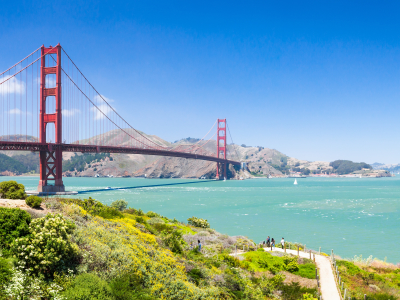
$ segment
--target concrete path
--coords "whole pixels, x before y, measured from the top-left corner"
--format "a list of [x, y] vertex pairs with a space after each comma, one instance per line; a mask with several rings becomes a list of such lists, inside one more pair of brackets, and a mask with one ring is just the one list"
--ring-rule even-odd
[[[331, 265], [329, 257], [324, 256], [316, 254], [315, 257], [315, 261], [319, 269], [320, 277], [320, 283], [322, 298], [324, 300], [341, 300], [341, 298], [336, 285], [335, 279]], [[300, 251], [299, 253], [300, 257], [306, 258], [310, 258], [310, 254]], [[289, 253], [297, 256], [297, 250], [285, 250]], [[284, 252], [284, 250], [280, 248], [275, 247], [272, 251]], [[264, 248], [265, 251], [270, 251], [271, 248]], [[238, 251], [238, 255], [243, 254], [243, 251]]]

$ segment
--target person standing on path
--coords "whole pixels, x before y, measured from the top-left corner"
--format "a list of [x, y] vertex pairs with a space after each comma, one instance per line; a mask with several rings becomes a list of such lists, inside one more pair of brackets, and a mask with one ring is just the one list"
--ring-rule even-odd
[[275, 241], [273, 237], [271, 241], [272, 247], [275, 247]]
[[284, 246], [285, 242], [283, 237], [282, 236], [281, 243], [282, 249], [284, 249]]
[[270, 247], [270, 237], [268, 236], [266, 240], [266, 246], [269, 247]]
[[198, 240], [198, 251], [201, 252], [201, 248], [202, 246], [200, 240]]

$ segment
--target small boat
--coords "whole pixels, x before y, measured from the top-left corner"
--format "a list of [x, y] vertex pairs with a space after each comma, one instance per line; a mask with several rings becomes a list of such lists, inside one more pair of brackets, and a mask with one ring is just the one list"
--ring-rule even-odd
[[106, 189], [113, 189], [110, 187], [106, 187]]
[[362, 178], [362, 175], [360, 174], [359, 178]]
[[297, 179], [295, 179], [294, 184], [295, 185], [299, 184], [297, 183]]
[[223, 181], [226, 181], [226, 177], [225, 176]]

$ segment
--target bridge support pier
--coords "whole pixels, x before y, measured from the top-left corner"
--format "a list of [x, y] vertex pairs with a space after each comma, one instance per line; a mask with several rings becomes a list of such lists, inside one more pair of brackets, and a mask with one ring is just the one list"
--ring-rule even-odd
[[[50, 46], [49, 48], [41, 47], [41, 56], [40, 89], [40, 114], [39, 118], [40, 134], [40, 144], [47, 144], [46, 135], [47, 123], [54, 123], [55, 129], [55, 144], [48, 144], [48, 151], [40, 151], [40, 179], [38, 189], [38, 193], [49, 194], [62, 193], [66, 191], [62, 180], [62, 150], [61, 146], [62, 140], [62, 114], [61, 91], [61, 47], [59, 44], [54, 47]], [[55, 113], [46, 113], [46, 105], [47, 97], [55, 97]], [[56, 77], [56, 87], [46, 87], [46, 75], [48, 75], [53, 73]], [[46, 67], [46, 56], [51, 54], [56, 55], [56, 66], [50, 67]], [[54, 181], [54, 184], [49, 184], [49, 181]]]
[[220, 180], [225, 179], [227, 179], [227, 171], [229, 164], [225, 163], [218, 163], [217, 161], [217, 173], [216, 178]]

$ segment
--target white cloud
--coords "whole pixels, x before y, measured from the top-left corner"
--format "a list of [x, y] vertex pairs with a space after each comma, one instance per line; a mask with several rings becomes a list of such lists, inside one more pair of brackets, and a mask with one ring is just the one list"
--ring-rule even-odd
[[69, 110], [67, 109], [63, 109], [62, 111], [62, 115], [66, 117], [71, 117], [75, 115], [80, 113], [80, 110], [78, 109], [74, 109], [74, 108]]
[[109, 103], [115, 102], [113, 100], [105, 97], [106, 96], [100, 95], [102, 96], [98, 95], [95, 96], [94, 97], [94, 101], [97, 107], [92, 107], [91, 110], [93, 111], [95, 120], [100, 120], [104, 119], [106, 115], [109, 115], [112, 111], [112, 110], [108, 104], [103, 101], [105, 100]]
[[56, 85], [56, 81], [55, 77], [51, 77], [48, 75], [45, 80], [46, 82], [46, 88], [54, 88]]
[[[23, 94], [25, 89], [25, 83], [19, 80], [15, 77], [10, 78], [10, 76], [5, 76], [0, 79], [0, 93], [1, 95], [14, 94]], [[6, 79], [11, 78], [8, 80]]]
[[15, 108], [8, 111], [8, 113], [12, 115], [31, 115], [31, 113], [29, 112], [21, 111], [19, 108]]
[[9, 112], [9, 114], [21, 115], [23, 113], [20, 109], [16, 108], [15, 109], [11, 109]]

